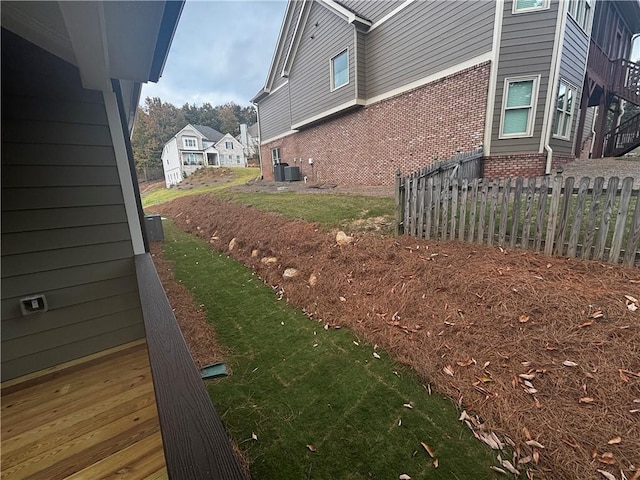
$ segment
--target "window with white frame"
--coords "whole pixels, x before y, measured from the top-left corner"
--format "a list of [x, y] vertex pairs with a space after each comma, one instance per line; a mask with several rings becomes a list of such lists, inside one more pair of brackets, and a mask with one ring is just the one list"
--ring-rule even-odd
[[231, 141], [225, 141], [225, 148], [229, 150], [232, 150], [233, 148], [233, 142]]
[[188, 153], [187, 155], [186, 153], [186, 159], [185, 164], [192, 165], [198, 164], [197, 163], [197, 158], [196, 154], [192, 153]]
[[539, 76], [534, 77], [527, 77], [509, 78], [505, 79], [503, 102], [503, 106], [500, 125], [500, 138], [527, 137], [533, 135], [533, 126], [534, 122], [535, 106], [537, 99]]
[[550, 0], [514, 0], [512, 13], [520, 13], [532, 11], [548, 9], [550, 5]]
[[281, 163], [280, 147], [276, 147], [271, 149], [271, 154], [272, 162], [273, 164], [277, 164]]
[[242, 163], [240, 161], [240, 156], [238, 155], [236, 155], [236, 163], [238, 164]]
[[561, 81], [559, 86], [557, 102], [556, 103], [556, 113], [554, 122], [553, 133], [554, 137], [569, 140], [571, 135], [571, 130], [574, 106], [576, 95], [576, 90], [564, 81]]
[[344, 50], [344, 51], [332, 58], [330, 66], [331, 72], [331, 90], [337, 89], [349, 83], [349, 67], [348, 50]]
[[568, 9], [569, 13], [580, 26], [587, 32], [591, 19], [592, 13], [592, 0], [569, 0], [569, 4]]
[[197, 148], [197, 139], [194, 137], [183, 137], [183, 142], [184, 148]]

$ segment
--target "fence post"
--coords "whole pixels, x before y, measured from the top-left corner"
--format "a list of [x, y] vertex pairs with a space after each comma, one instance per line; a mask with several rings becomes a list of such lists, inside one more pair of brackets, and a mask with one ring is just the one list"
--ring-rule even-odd
[[629, 266], [633, 266], [635, 262], [636, 252], [640, 244], [640, 192], [638, 192], [638, 196], [636, 198], [636, 204], [633, 218], [623, 261], [624, 265]]
[[402, 213], [403, 203], [401, 197], [401, 173], [399, 168], [396, 173], [395, 180], [395, 226], [394, 233], [397, 237], [400, 233], [400, 223], [403, 217], [403, 211]]
[[553, 180], [552, 195], [547, 226], [544, 254], [551, 255], [553, 251], [555, 232], [556, 228], [558, 211], [563, 179], [561, 175], [557, 175]]

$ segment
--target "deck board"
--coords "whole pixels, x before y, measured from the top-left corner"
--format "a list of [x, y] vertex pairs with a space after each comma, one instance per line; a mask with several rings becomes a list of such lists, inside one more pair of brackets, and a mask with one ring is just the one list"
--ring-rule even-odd
[[22, 382], [14, 381], [2, 385], [2, 474], [2, 480], [30, 478], [55, 479], [96, 479], [118, 478], [132, 480], [168, 478], [146, 345], [140, 342], [134, 342], [126, 348], [119, 348], [101, 355], [87, 358], [86, 362], [73, 361], [68, 367], [50, 370], [41, 375], [31, 375]]

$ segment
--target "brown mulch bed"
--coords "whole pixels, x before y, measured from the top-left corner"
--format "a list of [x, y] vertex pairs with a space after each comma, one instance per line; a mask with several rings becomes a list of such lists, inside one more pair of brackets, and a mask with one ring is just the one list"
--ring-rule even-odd
[[[153, 209], [174, 219], [180, 228], [207, 240], [215, 250], [227, 252], [230, 239], [236, 238], [234, 249], [228, 254], [254, 269], [266, 284], [280, 286], [288, 302], [304, 310], [312, 318], [330, 325], [348, 326], [371, 343], [380, 345], [398, 360], [409, 365], [436, 390], [448, 395], [468, 411], [480, 415], [487, 429], [515, 441], [517, 457], [526, 461], [537, 478], [564, 479], [603, 479], [598, 468], [621, 477], [621, 469], [628, 478], [639, 478], [640, 458], [640, 310], [630, 311], [625, 294], [640, 299], [640, 270], [587, 261], [548, 257], [530, 252], [472, 245], [358, 234], [351, 245], [337, 246], [334, 235], [323, 233], [317, 226], [219, 200], [213, 196], [183, 197]], [[282, 275], [285, 268], [298, 268], [300, 276], [285, 281]], [[264, 257], [277, 257], [275, 264], [261, 263]]]

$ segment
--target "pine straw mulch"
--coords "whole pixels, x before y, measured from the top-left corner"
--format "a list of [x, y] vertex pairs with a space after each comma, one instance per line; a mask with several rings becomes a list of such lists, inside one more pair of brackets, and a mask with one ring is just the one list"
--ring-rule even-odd
[[[447, 395], [482, 422], [486, 431], [495, 432], [501, 442], [514, 441], [516, 458], [527, 462], [530, 478], [569, 479], [603, 479], [598, 469], [621, 478], [639, 478], [640, 458], [640, 310], [632, 312], [624, 295], [640, 297], [640, 270], [593, 262], [549, 257], [528, 252], [460, 243], [434, 242], [407, 238], [385, 238], [368, 234], [356, 235], [354, 243], [338, 247], [334, 234], [326, 234], [315, 225], [218, 200], [213, 195], [181, 198], [154, 209], [172, 218], [180, 228], [210, 242], [213, 249], [227, 253], [251, 268], [269, 285], [281, 292], [288, 303], [301, 308], [312, 318], [329, 326], [346, 326], [372, 344], [378, 344], [398, 360], [411, 366], [430, 386]], [[297, 268], [299, 276], [285, 280], [282, 275], [285, 268]], [[262, 258], [277, 257], [276, 263], [264, 264]], [[227, 251], [231, 238], [236, 238], [233, 251]]]

